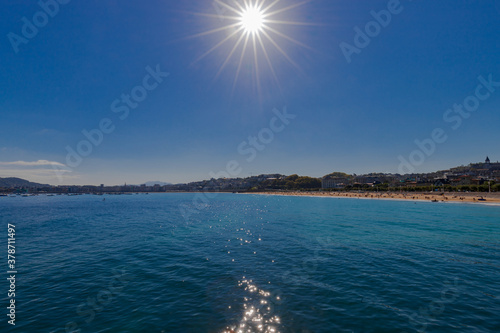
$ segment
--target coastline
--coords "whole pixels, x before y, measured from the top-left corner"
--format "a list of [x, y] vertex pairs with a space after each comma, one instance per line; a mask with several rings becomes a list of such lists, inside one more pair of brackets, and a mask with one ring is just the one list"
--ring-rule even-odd
[[288, 196], [326, 197], [337, 198], [344, 198], [378, 200], [412, 201], [432, 202], [443, 203], [447, 202], [452, 203], [465, 203], [500, 206], [500, 193], [445, 193], [441, 192], [431, 193], [395, 192], [386, 192], [382, 193], [372, 192], [302, 192], [295, 191], [291, 192], [284, 192], [275, 191], [271, 192], [262, 192], [248, 193], [250, 194]]

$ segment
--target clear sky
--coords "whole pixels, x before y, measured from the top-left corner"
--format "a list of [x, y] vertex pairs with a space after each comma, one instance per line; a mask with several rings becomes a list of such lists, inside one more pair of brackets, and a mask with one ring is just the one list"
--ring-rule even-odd
[[[0, 109], [0, 177], [14, 176], [49, 184], [137, 184], [152, 180], [176, 183], [210, 178], [210, 174], [226, 170], [228, 161], [237, 161], [231, 167], [232, 174], [242, 177], [264, 173], [300, 174], [319, 177], [334, 171], [353, 173], [380, 172], [399, 172], [403, 159], [416, 171], [426, 172], [484, 160], [487, 154], [495, 161], [500, 159], [500, 82], [500, 43], [500, 0], [366, 0], [260, 1], [262, 10], [272, 5], [260, 19], [266, 25], [240, 30], [242, 20], [234, 19], [242, 9], [232, 0], [217, 0], [234, 7], [236, 11], [210, 0], [84, 1], [42, 0], [41, 4], [36, 1], [1, 2], [0, 15], [1, 46]], [[465, 103], [470, 112], [453, 106]], [[255, 1], [247, 0], [251, 9]]]

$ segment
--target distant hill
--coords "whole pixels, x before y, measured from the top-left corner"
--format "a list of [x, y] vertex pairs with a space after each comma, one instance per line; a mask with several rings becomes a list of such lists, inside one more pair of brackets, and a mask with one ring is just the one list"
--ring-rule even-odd
[[149, 181], [145, 183], [143, 183], [147, 186], [153, 186], [157, 184], [161, 186], [168, 185], [172, 185], [172, 183], [163, 182], [159, 181]]
[[10, 178], [0, 178], [0, 187], [8, 188], [19, 187], [43, 187], [50, 186], [50, 185], [31, 182], [23, 179], [12, 177], [8, 177]]

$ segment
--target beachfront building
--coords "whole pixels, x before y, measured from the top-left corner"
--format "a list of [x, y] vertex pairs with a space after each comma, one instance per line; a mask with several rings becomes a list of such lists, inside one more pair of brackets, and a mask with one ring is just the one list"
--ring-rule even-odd
[[325, 189], [342, 189], [346, 186], [348, 185], [349, 181], [347, 178], [329, 178], [327, 179], [323, 178], [322, 181], [322, 188]]
[[357, 183], [365, 185], [367, 184], [371, 185], [375, 183], [381, 183], [381, 177], [377, 176], [367, 175], [363, 175], [359, 176], [356, 176], [354, 180], [356, 184]]

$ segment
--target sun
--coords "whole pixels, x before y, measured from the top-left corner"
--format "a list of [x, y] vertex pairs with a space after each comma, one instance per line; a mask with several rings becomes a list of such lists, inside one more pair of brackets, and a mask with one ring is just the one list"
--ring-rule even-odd
[[241, 26], [247, 34], [254, 34], [262, 31], [264, 26], [264, 13], [256, 6], [252, 6], [248, 5], [247, 7], [241, 14], [240, 22]]
[[300, 22], [289, 19], [288, 12], [314, 0], [290, 0], [285, 6], [279, 7], [280, 0], [213, 0], [213, 4], [216, 9], [216, 13], [192, 13], [197, 15], [215, 19], [219, 26], [190, 36], [189, 38], [204, 37], [210, 35], [220, 35], [219, 41], [196, 59], [194, 63], [199, 61], [218, 50], [217, 55], [226, 50], [227, 56], [221, 59], [221, 64], [214, 79], [218, 78], [227, 67], [234, 68], [233, 92], [239, 79], [255, 85], [260, 96], [262, 80], [274, 82], [280, 88], [278, 74], [274, 67], [276, 63], [281, 64], [284, 60], [301, 72], [301, 68], [290, 56], [287, 51], [291, 44], [312, 50], [309, 46], [291, 37], [289, 32], [291, 27], [312, 26], [316, 23]]

